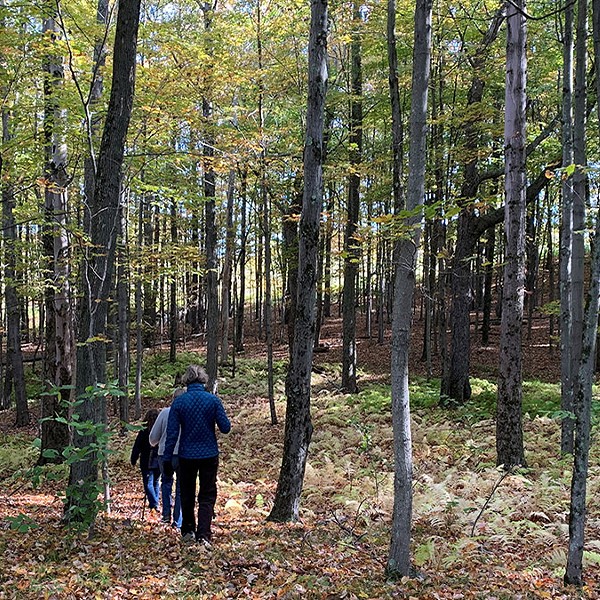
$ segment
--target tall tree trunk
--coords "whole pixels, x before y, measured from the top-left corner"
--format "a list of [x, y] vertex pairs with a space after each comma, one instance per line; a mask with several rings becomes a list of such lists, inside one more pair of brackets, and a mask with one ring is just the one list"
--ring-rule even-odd
[[[584, 585], [582, 569], [586, 507], [586, 485], [588, 473], [591, 424], [592, 387], [594, 380], [600, 292], [600, 213], [596, 218], [596, 231], [593, 246], [593, 253], [591, 271], [591, 280], [582, 347], [581, 361], [578, 377], [579, 383], [574, 401], [575, 424], [574, 463], [572, 476], [569, 525], [569, 541], [566, 571], [564, 577], [565, 583], [580, 586]], [[596, 13], [593, 18], [600, 18]]]
[[[570, 314], [571, 336], [569, 344], [571, 383], [572, 390], [570, 394], [574, 401], [578, 394], [578, 375], [581, 358], [583, 329], [584, 305], [585, 236], [586, 222], [585, 215], [586, 207], [587, 181], [586, 166], [587, 162], [586, 151], [586, 140], [587, 64], [587, 0], [579, 0], [577, 11], [577, 34], [576, 45], [574, 99], [573, 104], [573, 142], [573, 161], [576, 166], [572, 178], [572, 208], [570, 300]], [[573, 440], [566, 439], [571, 427], [571, 438], [573, 425], [564, 421], [565, 430], [560, 442], [564, 439], [565, 447], [573, 446]]]
[[489, 338], [491, 326], [491, 319], [493, 288], [493, 280], [494, 270], [493, 265], [495, 249], [495, 228], [490, 228], [487, 234], [487, 239], [485, 245], [485, 264], [483, 303], [483, 313], [481, 331], [481, 343], [486, 347], [489, 343]]
[[[9, 174], [3, 174], [2, 197], [2, 215], [5, 252], [4, 283], [4, 295], [6, 310], [7, 332], [7, 351], [4, 387], [4, 405], [10, 405], [9, 398], [14, 388], [16, 412], [16, 425], [20, 427], [28, 425], [30, 421], [25, 385], [24, 369], [21, 345], [19, 298], [16, 285], [17, 267], [16, 245], [17, 235], [14, 214], [16, 201], [9, 171]], [[10, 118], [7, 110], [2, 110], [2, 143], [6, 144], [11, 140], [10, 125]], [[6, 164], [2, 167], [7, 171]]]
[[144, 220], [144, 244], [151, 254], [151, 258], [146, 266], [144, 275], [143, 286], [143, 313], [144, 317], [143, 338], [143, 345], [149, 348], [153, 346], [155, 340], [158, 321], [157, 309], [158, 287], [159, 279], [158, 274], [159, 270], [158, 259], [156, 258], [158, 245], [160, 240], [160, 230], [157, 216], [158, 206], [153, 209], [149, 196], [143, 200], [147, 208]]
[[[561, 359], [561, 410], [571, 413], [573, 404], [573, 387], [575, 379], [572, 373], [572, 354], [571, 350], [572, 336], [572, 268], [573, 220], [573, 177], [567, 176], [561, 182], [562, 201], [560, 235], [560, 337]], [[562, 112], [562, 161], [565, 168], [573, 164], [573, 99], [574, 77], [574, 7], [571, 0], [564, 1], [563, 71]], [[561, 453], [573, 453], [573, 444], [574, 420], [566, 415], [561, 421]]]
[[331, 315], [331, 301], [332, 279], [332, 252], [333, 230], [334, 193], [329, 195], [327, 206], [327, 216], [324, 234], [325, 237], [324, 248], [325, 255], [324, 260], [324, 280], [323, 317], [328, 319]]
[[[217, 385], [219, 320], [217, 262], [216, 193], [216, 172], [214, 166], [214, 150], [213, 111], [212, 102], [210, 97], [212, 93], [212, 77], [209, 73], [205, 82], [205, 87], [202, 103], [202, 112], [206, 130], [204, 134], [203, 153], [205, 212], [206, 286], [207, 294], [207, 310], [206, 329], [207, 351], [206, 367], [209, 378], [208, 389], [215, 391]], [[205, 2], [202, 6], [205, 25], [205, 34], [210, 38], [215, 7], [209, 2]], [[206, 51], [212, 62], [212, 41], [208, 39]]]
[[298, 290], [293, 352], [286, 381], [287, 406], [282, 464], [273, 508], [268, 518], [273, 521], [297, 521], [299, 517], [299, 507], [309, 446], [312, 434], [310, 407], [311, 392], [310, 388], [314, 339], [316, 284], [318, 252], [319, 226], [323, 195], [322, 164], [324, 137], [324, 109], [327, 87], [327, 0], [312, 0], [308, 63], [308, 93], [304, 155], [304, 187], [299, 234]]
[[[98, 160], [93, 200], [86, 208], [88, 212], [90, 244], [82, 270], [82, 298], [79, 314], [79, 343], [77, 349], [76, 396], [81, 402], [76, 409], [79, 423], [99, 423], [102, 411], [97, 395], [88, 391], [106, 384], [106, 329], [108, 306], [113, 282], [121, 175], [125, 143], [133, 103], [136, 54], [140, 7], [140, 0], [120, 0], [116, 28], [111, 92]], [[73, 437], [74, 446], [82, 451], [82, 457], [71, 465], [65, 505], [65, 520], [93, 524], [98, 508], [98, 456], [95, 448], [96, 436], [76, 427]]]
[[221, 281], [222, 282], [221, 293], [220, 358], [221, 365], [227, 363], [229, 351], [230, 311], [231, 303], [232, 271], [235, 242], [234, 206], [235, 188], [235, 169], [230, 169], [227, 196], [226, 219], [226, 238]]
[[[580, 368], [578, 374], [578, 383], [577, 394], [574, 398], [573, 409], [575, 413], [573, 467], [569, 523], [569, 543], [566, 569], [564, 580], [566, 584], [583, 585], [583, 562], [586, 504], [586, 486], [588, 474], [591, 423], [592, 385], [594, 381], [600, 292], [600, 212], [596, 216], [596, 231], [592, 246], [593, 250], [591, 266], [591, 281], [586, 316]], [[600, 12], [600, 1], [592, 0], [593, 18], [593, 32], [596, 86], [596, 96], [600, 100]], [[587, 1], [579, 2], [579, 10], [587, 10]]]
[[[3, 332], [5, 328], [4, 317], [4, 312], [2, 308], [2, 302], [0, 302], [0, 385], [1, 387], [5, 377], [4, 359], [5, 361], [4, 346], [4, 337]], [[7, 410], [10, 406], [9, 399], [0, 389], [0, 410]], [[4, 155], [0, 150], [0, 182], [6, 181], [3, 174], [4, 162]], [[5, 110], [4, 106], [1, 112], [2, 126], [4, 126], [4, 121], [8, 116], [5, 117], [6, 108]], [[0, 269], [0, 286], [3, 286], [3, 273]], [[0, 192], [3, 193], [3, 188]]]
[[[177, 347], [177, 326], [178, 322], [177, 299], [177, 269], [172, 258], [171, 269], [171, 278], [169, 282], [169, 359], [171, 363], [176, 363]], [[178, 241], [177, 210], [176, 201], [172, 198], [171, 203], [171, 214], [170, 223], [171, 243], [174, 249], [177, 245]]]
[[360, 253], [360, 247], [357, 237], [359, 221], [360, 193], [360, 175], [363, 140], [362, 129], [363, 125], [362, 104], [362, 65], [360, 33], [361, 19], [359, 5], [356, 1], [353, 8], [354, 18], [351, 46], [351, 87], [349, 149], [350, 171], [348, 182], [347, 220], [346, 224], [344, 249], [345, 253], [344, 264], [344, 280], [342, 309], [343, 319], [342, 375], [341, 388], [348, 393], [356, 393], [358, 389], [357, 385], [356, 300]]
[[272, 278], [271, 229], [270, 220], [271, 214], [269, 196], [267, 186], [267, 143], [264, 126], [264, 95], [262, 37], [262, 3], [258, 0], [257, 7], [257, 42], [259, 78], [258, 83], [258, 103], [260, 142], [260, 200], [262, 221], [261, 226], [262, 235], [264, 242], [264, 281], [265, 287], [264, 314], [265, 337], [267, 348], [267, 372], [268, 396], [270, 411], [271, 425], [277, 424], [274, 395], [273, 352], [273, 333]]
[[[372, 335], [372, 311], [373, 307], [372, 292], [372, 278], [373, 274], [372, 267], [372, 252], [373, 236], [369, 235], [367, 239], [366, 255], [365, 260], [364, 291], [365, 332], [366, 337], [370, 339]], [[372, 224], [373, 214], [373, 202], [370, 197], [367, 203], [367, 222]]]
[[285, 320], [287, 325], [289, 358], [292, 359], [293, 343], [295, 324], [298, 280], [298, 229], [297, 220], [301, 210], [303, 188], [301, 175], [297, 173], [294, 179], [294, 184], [291, 196], [292, 200], [286, 208], [282, 226], [282, 248], [286, 269], [286, 295]]
[[[62, 57], [57, 55], [54, 46], [60, 35], [60, 29], [53, 15], [45, 19], [43, 29], [47, 39], [52, 40], [52, 51], [44, 58], [44, 94], [45, 98], [44, 121], [45, 163], [44, 172], [45, 188], [44, 205], [45, 221], [42, 234], [44, 253], [47, 263], [47, 283], [44, 290], [45, 312], [45, 327], [44, 380], [48, 386], [41, 400], [41, 445], [39, 463], [62, 462], [63, 458], [62, 452], [69, 443], [68, 425], [55, 417], [67, 418], [68, 412], [67, 402], [70, 398], [70, 387], [72, 383], [73, 353], [73, 331], [71, 317], [72, 312], [69, 281], [70, 267], [68, 260], [67, 216], [67, 149], [65, 141], [65, 111], [61, 108], [58, 96], [63, 85], [64, 73]], [[53, 14], [54, 4], [49, 7], [49, 14]]]
[[247, 234], [247, 171], [244, 169], [241, 176], [241, 188], [240, 192], [241, 200], [241, 214], [240, 229], [241, 237], [240, 241], [239, 266], [240, 271], [239, 282], [239, 293], [238, 302], [236, 310], [236, 321], [235, 326], [236, 330], [235, 337], [235, 348], [236, 352], [244, 352], [244, 329], [245, 307], [246, 277], [246, 256]]
[[141, 402], [142, 371], [144, 346], [143, 339], [144, 316], [143, 305], [143, 277], [142, 254], [144, 234], [145, 195], [141, 194], [139, 198], [137, 242], [137, 259], [138, 263], [137, 268], [135, 288], [136, 324], [136, 369], [134, 399], [134, 417], [140, 420], [142, 411]]
[[119, 418], [122, 424], [129, 423], [129, 382], [130, 348], [129, 340], [130, 328], [129, 300], [130, 296], [128, 270], [129, 262], [127, 236], [127, 211], [122, 194], [119, 206], [119, 233], [117, 245], [116, 299], [117, 297], [117, 329], [118, 333], [116, 341], [117, 359], [117, 379], [119, 389], [122, 395], [118, 397], [119, 403]]
[[[410, 124], [409, 170], [407, 186], [406, 209], [414, 215], [405, 220], [405, 234], [396, 241], [394, 252], [395, 271], [392, 331], [391, 379], [392, 389], [392, 420], [394, 436], [394, 504], [389, 555], [386, 568], [387, 574], [393, 577], [410, 576], [410, 553], [412, 506], [412, 449], [408, 376], [408, 362], [412, 316], [412, 308], [416, 278], [417, 254], [421, 232], [420, 224], [421, 214], [416, 214], [423, 203], [425, 184], [428, 91], [430, 71], [432, 13], [433, 0], [417, 0], [415, 8], [412, 89]], [[395, 53], [394, 34], [395, 0], [388, 0], [388, 57]], [[390, 86], [394, 78], [392, 72], [394, 65], [393, 59], [390, 63]], [[392, 106], [392, 111], [399, 111], [399, 106]]]
[[[95, 184], [95, 178], [97, 166], [96, 153], [96, 147], [100, 131], [101, 117], [101, 112], [98, 105], [102, 98], [104, 85], [104, 79], [103, 72], [106, 60], [106, 31], [95, 39], [93, 59], [92, 78], [88, 103], [85, 107], [86, 115], [86, 129], [88, 148], [88, 153], [84, 160], [84, 191], [87, 202], [92, 202]], [[100, 27], [108, 28], [109, 14], [109, 0], [97, 0], [96, 22]]]
[[[458, 219], [457, 240], [452, 263], [451, 281], [452, 299], [450, 315], [451, 345], [441, 387], [442, 404], [450, 405], [461, 404], [470, 398], [471, 390], [469, 378], [470, 359], [471, 259], [475, 252], [475, 246], [482, 231], [472, 201], [476, 196], [482, 180], [479, 171], [479, 160], [474, 158], [465, 165], [460, 197], [461, 209]], [[482, 102], [485, 83], [482, 73], [491, 44], [497, 39], [500, 27], [504, 19], [504, 8], [500, 7], [496, 12], [483, 38], [470, 59], [473, 66], [473, 76], [467, 99], [467, 106], [472, 107]], [[480, 141], [480, 134], [477, 119], [472, 119], [464, 124], [465, 143], [471, 155], [476, 157]]]
[[501, 320], [499, 368], [496, 432], [497, 463], [506, 469], [525, 464], [522, 424], [522, 329], [525, 275], [526, 150], [526, 33], [525, 0], [519, 0], [513, 5], [508, 5], [505, 111], [505, 232], [506, 240], [503, 285], [503, 308]]

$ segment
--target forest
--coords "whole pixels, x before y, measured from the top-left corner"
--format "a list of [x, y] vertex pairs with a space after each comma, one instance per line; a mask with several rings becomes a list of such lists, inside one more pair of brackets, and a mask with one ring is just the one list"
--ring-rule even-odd
[[[1, 194], [0, 287], [0, 598], [600, 598], [600, 456], [596, 442], [600, 409], [595, 382], [600, 291], [600, 222], [597, 163], [600, 89], [600, 0], [397, 0], [358, 2], [275, 0], [0, 0]], [[187, 365], [201, 363], [232, 420], [232, 433], [222, 437], [214, 548], [186, 548], [146, 505], [139, 474], [127, 460], [147, 409], [167, 407]]]

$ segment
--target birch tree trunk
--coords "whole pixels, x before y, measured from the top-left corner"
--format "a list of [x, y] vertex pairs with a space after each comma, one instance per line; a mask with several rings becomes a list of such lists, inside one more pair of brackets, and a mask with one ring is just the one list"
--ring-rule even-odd
[[496, 431], [497, 463], [506, 469], [525, 464], [521, 413], [522, 403], [522, 329], [525, 277], [526, 142], [526, 73], [527, 69], [525, 0], [507, 4], [507, 44], [505, 110], [505, 233], [506, 239], [503, 284], [503, 308], [501, 320], [499, 370]]
[[312, 0], [308, 63], [308, 93], [304, 155], [304, 188], [299, 231], [298, 286], [293, 350], [286, 382], [287, 406], [282, 463], [273, 508], [268, 518], [272, 521], [297, 521], [299, 517], [299, 507], [308, 452], [312, 431], [310, 408], [311, 392], [311, 378], [315, 321], [316, 280], [318, 253], [319, 227], [323, 196], [322, 165], [323, 152], [324, 110], [327, 87], [327, 30], [328, 24], [326, 0]]
[[[410, 576], [410, 552], [412, 509], [412, 447], [408, 377], [408, 363], [413, 302], [416, 274], [417, 254], [421, 233], [421, 209], [424, 200], [425, 184], [428, 90], [430, 74], [432, 11], [433, 0], [417, 0], [415, 8], [411, 112], [410, 122], [409, 170], [407, 186], [406, 209], [412, 213], [406, 220], [405, 234], [396, 243], [394, 251], [395, 270], [392, 333], [391, 378], [392, 390], [392, 419], [394, 438], [394, 504], [390, 548], [386, 569], [388, 575], [395, 577]], [[388, 0], [388, 44], [394, 36], [394, 30], [395, 8], [393, 0]], [[390, 65], [390, 86], [395, 79], [393, 56]], [[392, 110], [398, 110], [400, 106], [392, 106]]]

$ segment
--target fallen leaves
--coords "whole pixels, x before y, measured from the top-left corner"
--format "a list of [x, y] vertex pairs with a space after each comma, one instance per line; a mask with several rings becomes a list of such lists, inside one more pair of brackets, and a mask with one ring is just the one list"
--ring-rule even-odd
[[[145, 510], [138, 472], [127, 467], [126, 458], [131, 439], [117, 438], [111, 466], [113, 481], [111, 514], [101, 514], [93, 538], [67, 531], [61, 524], [60, 484], [45, 484], [40, 490], [12, 482], [0, 482], [0, 599], [21, 598], [118, 600], [166, 598], [223, 599], [228, 598], [283, 599], [305, 597], [331, 600], [374, 598], [490, 600], [600, 598], [600, 576], [596, 561], [600, 555], [600, 507], [590, 502], [586, 551], [588, 586], [581, 592], [563, 587], [561, 580], [565, 557], [570, 468], [551, 453], [559, 437], [556, 422], [539, 419], [525, 422], [528, 448], [535, 454], [536, 467], [522, 474], [505, 478], [485, 505], [500, 475], [493, 465], [493, 422], [460, 429], [445, 416], [437, 421], [431, 413], [416, 414], [413, 556], [423, 578], [388, 582], [384, 575], [393, 498], [392, 454], [389, 415], [360, 414], [359, 406], [331, 393], [315, 397], [315, 443], [311, 453], [299, 524], [276, 524], [265, 521], [274, 496], [281, 446], [281, 429], [269, 425], [267, 400], [230, 396], [226, 400], [238, 426], [231, 437], [223, 437], [214, 546], [211, 552], [181, 544], [179, 533]], [[591, 468], [590, 492], [600, 490], [600, 469]], [[469, 535], [474, 521], [484, 506], [473, 536]], [[361, 431], [351, 424], [365, 422]]]

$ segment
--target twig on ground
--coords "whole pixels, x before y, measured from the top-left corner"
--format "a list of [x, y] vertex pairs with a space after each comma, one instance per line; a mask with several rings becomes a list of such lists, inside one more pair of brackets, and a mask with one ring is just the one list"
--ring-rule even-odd
[[498, 488], [504, 479], [509, 475], [513, 473], [513, 469], [505, 471], [494, 485], [491, 492], [483, 506], [479, 512], [473, 523], [471, 533], [471, 537], [475, 536], [474, 535], [476, 526], [479, 519], [490, 502], [495, 492]]

